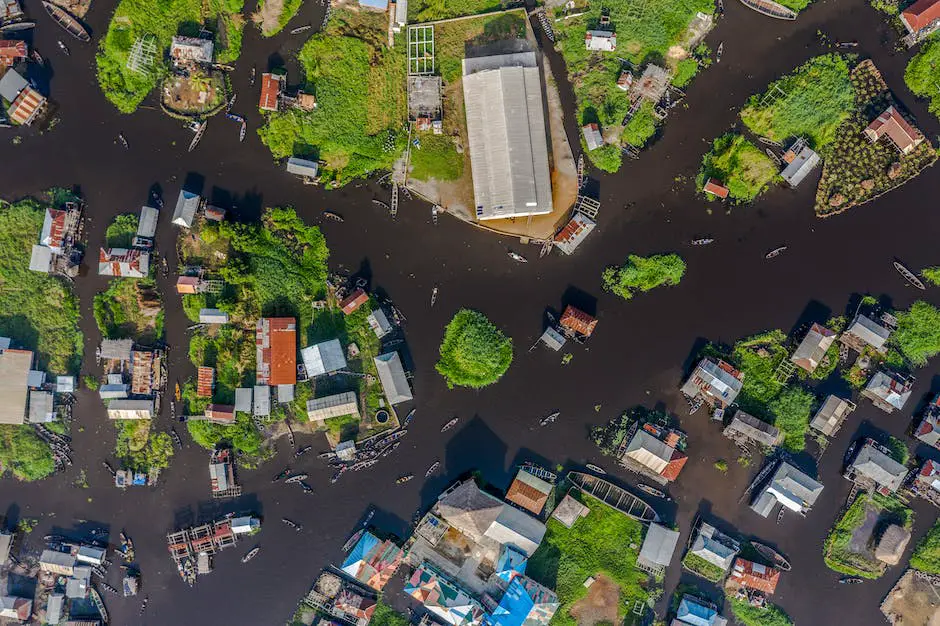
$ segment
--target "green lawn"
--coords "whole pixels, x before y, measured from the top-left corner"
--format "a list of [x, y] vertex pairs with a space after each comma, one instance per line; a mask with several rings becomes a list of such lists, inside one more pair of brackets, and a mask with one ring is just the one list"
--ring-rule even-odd
[[335, 11], [326, 31], [312, 36], [299, 53], [299, 60], [304, 70], [305, 89], [317, 94], [318, 105], [315, 111], [307, 112], [296, 109], [266, 114], [265, 123], [257, 132], [277, 159], [294, 155], [318, 158], [323, 163], [322, 178], [341, 185], [377, 170], [388, 169], [402, 154], [407, 137], [404, 126], [407, 116], [405, 46], [403, 42], [391, 49], [386, 46], [386, 15], [369, 12]]
[[909, 89], [915, 94], [929, 100], [929, 109], [935, 116], [940, 117], [940, 91], [937, 87], [938, 79], [940, 75], [940, 33], [934, 33], [925, 41], [920, 44], [917, 54], [912, 57], [906, 69], [904, 79]]
[[910, 559], [910, 566], [918, 570], [935, 575], [940, 575], [940, 521], [937, 521], [917, 545]]
[[630, 299], [637, 293], [647, 292], [661, 286], [674, 286], [679, 284], [686, 268], [684, 261], [676, 254], [644, 256], [630, 255], [626, 263], [620, 267], [610, 267], [604, 270], [602, 277], [603, 288], [625, 299]]
[[14, 346], [32, 350], [37, 353], [37, 367], [59, 374], [77, 373], [81, 360], [83, 348], [82, 335], [78, 327], [79, 315], [78, 302], [67, 283], [55, 277], [28, 269], [32, 246], [38, 243], [46, 205], [36, 200], [25, 200], [12, 204], [0, 201], [0, 335], [11, 338]]
[[[165, 57], [174, 35], [197, 36], [203, 26], [215, 33], [215, 61], [222, 63], [232, 63], [238, 58], [241, 49], [244, 0], [162, 0], [155, 2], [148, 0], [120, 0], [105, 35], [101, 41], [96, 59], [98, 82], [106, 97], [123, 113], [132, 113], [168, 71]], [[155, 37], [158, 57], [148, 73], [139, 73], [126, 68], [131, 49], [137, 39], [147, 35]]]
[[726, 571], [715, 565], [707, 561], [698, 555], [688, 551], [682, 561], [683, 567], [696, 574], [712, 582], [716, 583], [722, 580], [726, 574]]
[[426, 181], [433, 179], [444, 181], [457, 180], [463, 175], [464, 155], [457, 153], [453, 139], [445, 135], [423, 134], [420, 138], [420, 149], [412, 148], [411, 153], [412, 177], [419, 180]]
[[632, 625], [634, 616], [627, 611], [636, 600], [645, 601], [654, 587], [647, 575], [635, 567], [638, 551], [643, 539], [644, 527], [637, 521], [627, 517], [590, 496], [573, 494], [591, 509], [588, 516], [577, 520], [570, 530], [554, 519], [548, 519], [546, 535], [538, 549], [529, 560], [526, 574], [556, 592], [560, 605], [552, 621], [553, 626], [574, 626], [578, 623], [569, 613], [570, 608], [588, 592], [583, 583], [589, 576], [606, 575], [620, 586], [620, 615], [625, 618], [624, 626]]
[[501, 0], [419, 0], [408, 6], [408, 22], [426, 22], [468, 15], [472, 15], [499, 10], [502, 6]]
[[[877, 579], [884, 573], [886, 566], [874, 558], [873, 548], [867, 547], [860, 551], [852, 550], [851, 545], [853, 533], [862, 525], [869, 513], [878, 515], [877, 528], [889, 522], [899, 524], [909, 529], [913, 523], [913, 512], [896, 499], [877, 495], [871, 496], [863, 492], [835, 524], [825, 542], [823, 552], [825, 564], [831, 569], [842, 574], [870, 579]], [[870, 537], [861, 541], [870, 541]]]
[[[700, 191], [709, 179], [715, 178], [728, 188], [730, 198], [737, 202], [750, 202], [762, 193], [778, 176], [778, 169], [775, 163], [760, 149], [740, 134], [729, 133], [715, 139], [711, 151], [704, 156], [702, 166], [696, 180], [696, 186]], [[708, 194], [709, 200], [714, 197]]]
[[821, 150], [835, 139], [837, 127], [854, 111], [854, 91], [849, 74], [849, 64], [845, 58], [837, 54], [828, 54], [811, 59], [791, 73], [771, 83], [765, 93], [752, 96], [741, 112], [741, 120], [753, 133], [781, 142], [800, 136], [805, 136], [816, 150]]

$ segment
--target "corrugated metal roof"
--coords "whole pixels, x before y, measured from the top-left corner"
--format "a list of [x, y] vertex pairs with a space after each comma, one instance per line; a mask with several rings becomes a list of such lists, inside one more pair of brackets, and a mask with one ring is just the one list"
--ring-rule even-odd
[[238, 412], [243, 412], [250, 413], [252, 410], [252, 388], [237, 388], [235, 391], [235, 410]]
[[197, 397], [204, 397], [202, 398], [212, 397], [214, 382], [214, 376], [215, 372], [214, 368], [202, 366], [197, 369]]
[[301, 353], [305, 368], [308, 377], [312, 377], [332, 373], [346, 368], [347, 364], [342, 347], [338, 339], [333, 339], [304, 348]]
[[200, 196], [184, 189], [180, 191], [172, 218], [172, 223], [186, 228], [190, 228], [201, 200]]
[[253, 392], [253, 402], [252, 413], [256, 416], [262, 417], [270, 415], [270, 406], [271, 394], [270, 387], [266, 385], [255, 385]]
[[53, 251], [49, 248], [45, 246], [36, 244], [32, 246], [31, 256], [29, 266], [29, 270], [45, 273], [50, 271], [52, 264]]
[[256, 325], [256, 362], [257, 366], [256, 379], [257, 384], [275, 385], [288, 384], [295, 384], [297, 379], [296, 362], [297, 345], [296, 340], [296, 320], [292, 317], [272, 317], [259, 319]]
[[412, 393], [398, 352], [389, 352], [373, 358], [388, 402], [393, 405], [413, 399]]
[[306, 406], [308, 418], [312, 421], [321, 421], [335, 417], [350, 415], [359, 416], [359, 409], [355, 392], [343, 392], [345, 393], [336, 394], [307, 401]]
[[806, 145], [795, 157], [781, 172], [781, 177], [788, 182], [791, 187], [796, 188], [809, 173], [818, 165], [820, 158], [818, 154]]
[[638, 557], [638, 563], [641, 559], [644, 563], [665, 567], [669, 565], [673, 556], [680, 535], [678, 531], [669, 529], [659, 524], [651, 523], [649, 527]]
[[286, 169], [288, 173], [295, 175], [316, 178], [318, 174], [318, 163], [314, 161], [295, 157], [290, 157], [287, 162]]
[[0, 424], [22, 424], [26, 416], [28, 391], [27, 381], [33, 357], [32, 351], [6, 349], [0, 353]]
[[147, 206], [141, 207], [141, 214], [138, 225], [137, 236], [141, 237], [152, 238], [155, 236], [158, 220], [159, 210], [153, 207]]
[[0, 78], [0, 97], [9, 102], [13, 102], [22, 90], [28, 87], [28, 82], [18, 73], [15, 70], [9, 69]]
[[554, 240], [555, 247], [558, 247], [564, 254], [572, 254], [575, 250], [587, 236], [595, 228], [596, 223], [584, 214], [579, 212], [575, 212], [568, 223], [555, 235]]

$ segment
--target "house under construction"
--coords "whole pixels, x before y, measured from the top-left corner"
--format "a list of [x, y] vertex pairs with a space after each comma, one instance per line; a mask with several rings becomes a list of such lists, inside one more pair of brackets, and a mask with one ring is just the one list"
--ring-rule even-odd
[[235, 483], [234, 468], [234, 463], [231, 450], [227, 448], [213, 451], [210, 458], [209, 469], [212, 497], [217, 498], [237, 497], [241, 495], [243, 489]]
[[208, 573], [211, 569], [211, 556], [220, 550], [236, 545], [236, 536], [232, 528], [232, 523], [231, 519], [224, 519], [167, 534], [168, 549], [171, 557], [176, 564], [182, 578], [191, 585], [195, 582], [197, 573]]

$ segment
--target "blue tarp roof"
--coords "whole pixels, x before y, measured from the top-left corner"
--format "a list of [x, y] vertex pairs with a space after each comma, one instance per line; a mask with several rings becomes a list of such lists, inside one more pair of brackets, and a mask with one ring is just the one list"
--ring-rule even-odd
[[496, 609], [489, 616], [489, 623], [495, 626], [521, 626], [534, 607], [534, 602], [519, 578], [514, 578]]
[[702, 605], [688, 597], [684, 597], [681, 601], [677, 614], [677, 619], [693, 626], [711, 626], [717, 613], [715, 610]]
[[523, 553], [508, 544], [504, 544], [497, 562], [496, 571], [497, 575], [504, 580], [509, 581], [513, 578], [514, 574], [524, 574], [526, 570], [527, 558]]
[[374, 535], [368, 532], [365, 532], [348, 555], [341, 567], [342, 570], [361, 561], [365, 560], [371, 550], [380, 543], [379, 539]]

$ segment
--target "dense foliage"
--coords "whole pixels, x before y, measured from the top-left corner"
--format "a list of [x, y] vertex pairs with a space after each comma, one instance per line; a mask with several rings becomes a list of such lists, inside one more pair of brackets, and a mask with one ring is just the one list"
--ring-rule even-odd
[[800, 136], [806, 137], [815, 149], [819, 150], [834, 140], [838, 126], [847, 118], [854, 108], [854, 94], [846, 59], [836, 54], [828, 54], [813, 58], [790, 74], [770, 84], [766, 93], [752, 96], [741, 113], [741, 117], [746, 126], [754, 133], [781, 142]]
[[572, 606], [587, 594], [584, 582], [589, 576], [606, 575], [620, 588], [620, 613], [622, 617], [635, 600], [644, 601], [650, 594], [647, 576], [634, 566], [643, 537], [643, 525], [637, 521], [627, 517], [589, 496], [572, 493], [572, 497], [579, 499], [591, 509], [588, 516], [577, 520], [570, 530], [554, 519], [549, 519], [545, 536], [537, 551], [529, 559], [526, 573], [538, 582], [556, 591], [560, 605], [552, 621], [555, 626], [574, 626], [578, 623], [569, 613]]
[[500, 0], [419, 0], [408, 6], [408, 22], [424, 22], [477, 14], [498, 10], [504, 6]]
[[[106, 97], [123, 113], [131, 113], [167, 73], [166, 54], [174, 35], [198, 36], [200, 29], [205, 28], [215, 32], [215, 61], [222, 63], [232, 63], [240, 54], [244, 19], [242, 13], [245, 0], [162, 0], [158, 2], [147, 0], [120, 0], [96, 56], [98, 81]], [[142, 73], [129, 69], [127, 63], [133, 45], [140, 37], [151, 36], [155, 39], [157, 55], [149, 71]]]
[[763, 607], [758, 607], [752, 606], [749, 602], [732, 597], [730, 601], [732, 612], [736, 621], [744, 626], [790, 626], [794, 623], [787, 614], [775, 604], [768, 604]]
[[252, 422], [251, 418], [248, 414], [238, 413], [234, 424], [226, 425], [215, 424], [207, 421], [197, 421], [191, 420], [187, 422], [187, 428], [195, 443], [208, 450], [214, 450], [218, 444], [228, 445], [242, 455], [240, 462], [250, 464], [253, 460], [262, 458], [265, 454], [263, 448], [263, 438]]
[[173, 443], [168, 433], [151, 433], [151, 420], [116, 420], [114, 424], [117, 430], [117, 436], [115, 448], [115, 455], [120, 460], [122, 467], [135, 471], [145, 472], [152, 469], [161, 470], [167, 468], [174, 453]]
[[912, 57], [906, 69], [904, 79], [909, 89], [915, 94], [929, 100], [929, 110], [940, 118], [940, 91], [937, 87], [938, 79], [940, 75], [940, 34], [935, 33], [922, 43], [916, 55]]
[[153, 315], [142, 307], [140, 302], [141, 294], [145, 293], [148, 298], [156, 298], [155, 305], [160, 306], [159, 294], [155, 281], [148, 279], [117, 278], [111, 281], [107, 290], [95, 296], [93, 310], [97, 325], [104, 338], [112, 339], [131, 338], [142, 344], [148, 344], [161, 338], [163, 333], [163, 314], [162, 310]]
[[44, 217], [44, 206], [35, 200], [26, 200], [12, 204], [0, 201], [0, 335], [11, 338], [14, 346], [36, 351], [38, 368], [64, 374], [77, 372], [83, 349], [81, 333], [78, 326], [79, 310], [77, 299], [64, 281], [49, 275], [29, 270], [32, 246], [38, 243]]
[[513, 352], [512, 339], [506, 336], [482, 313], [468, 309], [460, 309], [446, 328], [440, 350], [440, 359], [435, 367], [445, 379], [449, 387], [460, 386], [480, 388], [498, 381], [507, 370], [512, 360]]
[[604, 455], [616, 455], [624, 441], [633, 424], [637, 422], [650, 423], [669, 424], [670, 418], [665, 412], [639, 406], [622, 413], [605, 424], [597, 426], [591, 428], [590, 435], [591, 439]]
[[44, 478], [52, 474], [55, 470], [55, 464], [51, 449], [36, 433], [32, 427], [27, 425], [12, 425], [2, 424], [0, 428], [0, 472], [10, 472], [15, 478], [25, 481], [32, 481]]
[[784, 435], [783, 447], [791, 451], [802, 451], [805, 447], [805, 436], [815, 399], [813, 394], [799, 387], [788, 387], [768, 404], [769, 413], [774, 417], [773, 423]]
[[897, 312], [898, 327], [892, 337], [892, 341], [896, 344], [901, 353], [914, 365], [921, 367], [926, 365], [928, 359], [940, 353], [940, 310], [925, 301], [917, 301], [906, 311]]
[[603, 288], [625, 299], [630, 299], [638, 292], [647, 292], [659, 286], [671, 286], [678, 285], [685, 271], [686, 266], [683, 260], [677, 254], [667, 254], [642, 257], [635, 255], [630, 255], [626, 263], [621, 267], [610, 267], [604, 270], [602, 276]]
[[313, 156], [323, 163], [321, 177], [342, 184], [376, 170], [387, 169], [401, 156], [407, 137], [402, 128], [407, 115], [405, 45], [387, 48], [387, 20], [385, 14], [367, 11], [359, 13], [335, 11], [326, 30], [312, 36], [299, 53], [299, 60], [304, 69], [305, 90], [316, 94], [318, 103], [316, 110], [311, 112], [293, 109], [267, 114], [265, 124], [257, 131], [276, 159], [291, 156]]
[[910, 559], [910, 566], [918, 570], [935, 575], [940, 575], [940, 521], [937, 521], [917, 545]]
[[935, 266], [931, 267], [925, 268], [920, 272], [922, 278], [929, 283], [936, 286], [940, 286], [940, 266]]
[[701, 190], [706, 182], [713, 177], [728, 188], [730, 199], [739, 202], [749, 202], [762, 193], [777, 177], [778, 167], [765, 153], [740, 134], [728, 133], [714, 140], [711, 151], [704, 156], [702, 166], [696, 180], [696, 187]]
[[623, 142], [627, 143], [637, 148], [642, 148], [656, 134], [657, 130], [658, 121], [653, 112], [654, 108], [651, 102], [644, 102], [640, 107], [626, 124], [621, 138]]
[[123, 214], [116, 217], [106, 229], [106, 241], [108, 247], [117, 248], [130, 248], [137, 231], [138, 225], [138, 217], [133, 214]]

